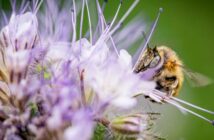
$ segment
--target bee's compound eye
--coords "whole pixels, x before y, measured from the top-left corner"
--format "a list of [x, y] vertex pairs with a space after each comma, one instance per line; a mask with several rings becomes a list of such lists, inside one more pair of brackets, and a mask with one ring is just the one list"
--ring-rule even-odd
[[149, 66], [151, 68], [152, 68], [158, 65], [160, 61], [160, 56], [155, 56], [153, 60], [151, 62]]

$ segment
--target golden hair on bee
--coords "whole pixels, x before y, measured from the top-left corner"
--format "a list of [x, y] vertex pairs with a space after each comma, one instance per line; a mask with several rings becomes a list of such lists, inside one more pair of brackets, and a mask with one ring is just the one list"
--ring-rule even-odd
[[182, 64], [183, 66], [182, 62], [175, 52], [171, 49], [165, 46], [160, 46], [156, 48], [161, 58], [164, 61], [162, 66], [157, 74], [157, 75], [154, 76], [154, 80], [164, 89], [163, 91], [171, 92], [167, 94], [169, 94], [175, 96], [177, 96], [178, 95], [181, 88], [184, 80], [183, 71], [181, 67]]

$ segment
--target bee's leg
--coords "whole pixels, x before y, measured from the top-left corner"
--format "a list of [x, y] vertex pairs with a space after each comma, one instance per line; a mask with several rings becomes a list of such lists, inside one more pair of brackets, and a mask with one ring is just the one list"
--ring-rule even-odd
[[154, 94], [149, 94], [150, 101], [154, 103], [158, 103], [162, 104], [163, 102], [162, 98], [161, 97]]
[[143, 96], [147, 99], [150, 98], [149, 95], [145, 95]]
[[151, 96], [147, 95], [144, 95], [145, 99], [149, 99], [152, 103], [156, 103], [157, 102], [153, 99], [149, 97]]

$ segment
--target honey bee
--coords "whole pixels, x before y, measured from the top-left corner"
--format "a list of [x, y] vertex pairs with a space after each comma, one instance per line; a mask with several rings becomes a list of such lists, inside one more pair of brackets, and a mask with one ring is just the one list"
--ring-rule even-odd
[[143, 34], [145, 40], [142, 49], [141, 53], [133, 68], [133, 72], [140, 75], [144, 80], [155, 81], [156, 85], [155, 89], [149, 89], [148, 92], [136, 94], [136, 95], [132, 97], [138, 97], [139, 95], [143, 95], [148, 98], [153, 102], [160, 103], [168, 103], [176, 107], [182, 111], [187, 112], [200, 118], [208, 122], [214, 126], [214, 120], [211, 120], [181, 105], [182, 104], [204, 112], [214, 115], [214, 112], [198, 106], [177, 98], [174, 96], [178, 96], [183, 84], [184, 78], [184, 74], [189, 83], [193, 86], [204, 86], [212, 83], [212, 80], [203, 75], [193, 71], [184, 66], [181, 60], [177, 55], [175, 51], [170, 48], [165, 46], [161, 46], [150, 48], [148, 44], [157, 25], [160, 15], [163, 10], [160, 7], [157, 17], [150, 30], [147, 38], [144, 31]]
[[168, 47], [164, 46], [160, 46], [152, 48], [148, 47], [146, 49], [141, 55], [135, 65], [134, 70], [135, 73], [141, 74], [144, 79], [147, 80], [155, 81], [156, 85], [156, 90], [162, 91], [164, 94], [165, 92], [167, 97], [174, 96], [178, 96], [184, 80], [184, 74], [186, 75], [187, 79], [190, 79], [192, 84], [195, 86], [203, 86], [208, 84], [212, 82], [211, 81], [210, 79], [198, 73], [192, 71], [184, 67], [184, 66], [181, 60], [177, 55], [175, 51], [174, 51]]

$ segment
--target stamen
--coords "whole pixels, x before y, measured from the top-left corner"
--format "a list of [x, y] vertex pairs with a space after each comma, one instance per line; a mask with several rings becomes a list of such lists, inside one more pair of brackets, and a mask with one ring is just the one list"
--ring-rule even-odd
[[72, 25], [73, 31], [72, 38], [72, 42], [73, 44], [76, 40], [76, 27], [74, 19], [75, 19], [74, 16], [74, 10], [73, 9], [71, 10], [72, 14], [71, 16], [72, 20]]
[[25, 7], [26, 0], [22, 0], [20, 7], [20, 9], [23, 9], [24, 5]]
[[38, 5], [34, 11], [35, 15], [37, 13], [43, 2], [43, 0], [40, 0], [39, 4]]
[[[121, 0], [117, 10], [113, 19], [110, 25], [107, 29], [105, 33], [103, 34], [108, 34], [108, 33], [111, 29], [118, 15], [121, 8], [122, 2], [122, 0]], [[115, 44], [112, 37], [110, 37], [110, 38], [113, 43], [113, 47], [117, 55], [119, 56], [119, 54]]]
[[[146, 41], [148, 40], [145, 32], [143, 30], [142, 34], [144, 38], [145, 42]], [[147, 44], [147, 47], [149, 47], [149, 44]]]
[[72, 25], [73, 31], [72, 42], [73, 44], [76, 40], [76, 7], [75, 0], [73, 0], [73, 9], [71, 10], [72, 12]]
[[[203, 108], [195, 105], [187, 102], [185, 101], [172, 96], [171, 97], [167, 97], [173, 100], [184, 104], [199, 110], [206, 112], [210, 114], [214, 114], [214, 112]], [[152, 92], [160, 96], [164, 96], [163, 93], [157, 90], [156, 90]]]
[[153, 35], [155, 29], [159, 20], [160, 15], [163, 10], [164, 9], [160, 8], [156, 19], [153, 25], [152, 26], [152, 27], [150, 31], [147, 39], [146, 40], [144, 45], [142, 49], [142, 51], [143, 53], [150, 40], [152, 35]]
[[[156, 90], [151, 93], [155, 94], [157, 96], [161, 97], [162, 99], [163, 100], [168, 103], [180, 109], [190, 113], [191, 114], [192, 114], [212, 124], [213, 124], [213, 121], [195, 112], [184, 107], [176, 102], [176, 101], [181, 102], [192, 107], [194, 106], [194, 107], [196, 106], [189, 103], [188, 105], [187, 102], [177, 99], [178, 100], [174, 100], [173, 101], [174, 97], [163, 96], [165, 95], [161, 92], [157, 90]], [[201, 109], [200, 107], [196, 109], [202, 110], [204, 111], [202, 107]], [[205, 112], [207, 112], [206, 110]]]
[[20, 9], [21, 9], [20, 14], [23, 14], [25, 12], [29, 5], [29, 1], [25, 4], [24, 5], [25, 2], [22, 3], [22, 5]]
[[5, 24], [8, 24], [9, 22], [5, 12], [3, 10], [1, 11], [4, 19]]
[[[141, 50], [142, 51], [138, 50], [135, 56], [134, 55], [134, 59], [136, 57], [138, 57], [138, 58], [135, 64], [134, 69], [140, 60], [142, 58], [138, 56], [141, 56], [142, 56], [145, 50], [146, 49], [151, 38], [157, 25], [160, 15], [163, 10], [164, 9], [160, 8], [158, 14], [154, 23], [152, 26], [151, 30], [150, 31], [147, 39], [144, 40], [146, 41], [144, 41], [142, 49], [140, 47], [139, 49], [141, 49]], [[140, 55], [138, 55], [138, 52], [141, 52]]]
[[[108, 25], [107, 24], [103, 15], [103, 11], [102, 13], [98, 0], [97, 1], [97, 6], [100, 13], [100, 16], [102, 23], [103, 21], [102, 25], [104, 22], [105, 26], [107, 26], [106, 28], [108, 29]], [[111, 35], [110, 38], [110, 39], [114, 49], [117, 55], [119, 56], [119, 54], [113, 39]], [[98, 40], [103, 37], [104, 34], [102, 34]], [[104, 29], [104, 25], [102, 30], [103, 32]], [[97, 42], [98, 42], [98, 41], [97, 40]]]
[[110, 35], [114, 34], [115, 32], [120, 26], [132, 11], [139, 2], [141, 0], [135, 0], [134, 2], [125, 14], [120, 20], [117, 25], [116, 25], [114, 29], [112, 29], [112, 32], [111, 30]]
[[90, 41], [92, 44], [92, 37], [93, 37], [92, 33], [92, 29], [91, 20], [89, 8], [88, 4], [88, 0], [85, 0], [86, 4], [86, 7], [88, 15], [88, 19], [89, 23], [88, 21], [89, 25], [89, 29], [90, 37]]
[[80, 34], [79, 39], [83, 38], [82, 37], [82, 33], [83, 23], [84, 14], [85, 0], [82, 0], [82, 8], [81, 13], [81, 17], [80, 21], [81, 19], [80, 24]]
[[206, 112], [210, 114], [213, 114], [214, 116], [214, 112], [203, 108], [195, 105], [187, 102], [183, 100], [173, 97], [170, 98], [176, 101], [187, 105], [199, 110]]
[[15, 39], [15, 51], [18, 51], [18, 41], [19, 40]]
[[12, 7], [13, 13], [15, 13], [16, 9], [16, 0], [10, 0], [10, 3]]
[[170, 100], [163, 100], [170, 104], [178, 108], [190, 113], [191, 114], [192, 114], [210, 123], [213, 125], [214, 121], [213, 123], [213, 120], [211, 120], [199, 114], [184, 107], [178, 104], [177, 104]]
[[102, 9], [101, 8], [99, 3], [98, 0], [96, 0], [97, 4], [98, 11], [100, 15], [101, 27], [101, 32], [104, 32], [104, 26], [106, 26], [107, 25], [105, 19], [104, 15], [103, 14], [103, 13], [106, 3], [103, 4]]
[[3, 35], [3, 40], [6, 48], [7, 48], [9, 43], [6, 36], [4, 32], [2, 33]]
[[75, 27], [76, 25], [76, 15], [77, 17], [76, 12], [76, 5], [75, 0], [73, 0], [73, 7], [74, 13], [74, 17]]
[[79, 72], [80, 80], [80, 84], [81, 96], [81, 100], [83, 101], [81, 101], [84, 108], [86, 105], [86, 99], [85, 94], [84, 81], [84, 69], [80, 71]]
[[39, 0], [32, 0], [33, 8], [34, 12], [36, 8], [36, 7], [38, 4]]
[[114, 42], [113, 38], [111, 36], [110, 39], [112, 43], [114, 49], [117, 55], [118, 57], [119, 55], [119, 53]]
[[[97, 9], [98, 13], [98, 22], [96, 26], [95, 32], [93, 38], [93, 42], [92, 43], [93, 45], [96, 40], [97, 35], [98, 37], [98, 33], [100, 33], [100, 29], [102, 33], [104, 29], [104, 23], [102, 17], [102, 11], [99, 4], [98, 0], [96, 0]], [[106, 3], [102, 4], [105, 5], [105, 4]], [[105, 8], [104, 6], [103, 8]]]
[[14, 78], [14, 74], [13, 70], [11, 70], [10, 74], [9, 78], [10, 76], [10, 83], [13, 83]]
[[112, 27], [118, 15], [121, 8], [122, 2], [121, 0], [120, 3], [114, 17], [109, 27], [108, 29], [107, 27], [106, 34], [107, 34]]

